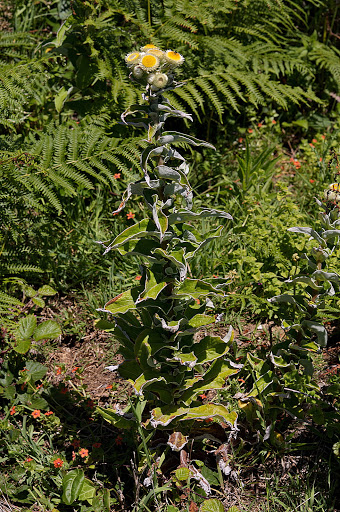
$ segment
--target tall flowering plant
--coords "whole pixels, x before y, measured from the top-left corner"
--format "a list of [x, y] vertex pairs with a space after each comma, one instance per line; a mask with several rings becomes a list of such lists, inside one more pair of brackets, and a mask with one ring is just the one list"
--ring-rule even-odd
[[[140, 163], [141, 179], [129, 184], [117, 212], [121, 211], [132, 196], [141, 196], [144, 200], [148, 214], [147, 218], [127, 228], [108, 245], [104, 244], [106, 252], [115, 249], [123, 256], [137, 255], [142, 259], [140, 283], [115, 297], [107, 303], [102, 311], [109, 313], [113, 321], [109, 327], [120, 342], [120, 352], [124, 360], [115, 370], [132, 384], [135, 392], [146, 404], [142, 419], [144, 426], [151, 428], [166, 428], [174, 431], [180, 426], [191, 425], [193, 420], [211, 418], [232, 428], [236, 427], [237, 413], [218, 403], [202, 404], [197, 397], [208, 390], [223, 388], [227, 379], [241, 368], [230, 359], [229, 352], [233, 337], [232, 327], [224, 338], [208, 334], [198, 341], [196, 331], [216, 323], [211, 297], [224, 295], [225, 280], [216, 279], [212, 282], [188, 277], [189, 262], [208, 241], [221, 236], [222, 225], [204, 234], [194, 226], [194, 221], [209, 217], [232, 219], [229, 213], [209, 208], [193, 209], [193, 194], [188, 177], [190, 168], [184, 157], [178, 150], [177, 143], [185, 143], [195, 147], [204, 146], [214, 149], [211, 145], [192, 136], [175, 131], [164, 131], [165, 121], [171, 117], [193, 121], [190, 115], [174, 108], [163, 93], [180, 86], [175, 80], [176, 69], [184, 62], [183, 56], [172, 50], [164, 51], [153, 45], [146, 45], [138, 52], [129, 53], [125, 59], [130, 71], [130, 78], [138, 85], [144, 85], [143, 105], [134, 105], [122, 115], [122, 121], [128, 125], [143, 127], [148, 131], [147, 147], [142, 153]], [[134, 420], [129, 411], [100, 409], [101, 415], [119, 427], [129, 427]], [[177, 437], [182, 440], [175, 450], [185, 444], [185, 438]]]

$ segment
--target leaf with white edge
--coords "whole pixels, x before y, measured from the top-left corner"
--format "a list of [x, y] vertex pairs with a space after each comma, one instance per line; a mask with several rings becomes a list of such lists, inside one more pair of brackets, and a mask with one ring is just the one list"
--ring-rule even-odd
[[229, 351], [231, 342], [224, 342], [223, 339], [217, 336], [207, 336], [193, 346], [193, 351], [197, 358], [197, 363], [200, 364], [210, 362], [216, 359], [225, 355]]
[[197, 358], [193, 352], [189, 353], [175, 352], [172, 358], [167, 358], [167, 361], [172, 362], [178, 361], [181, 365], [186, 366], [190, 368], [194, 368], [196, 364], [197, 360]]
[[330, 281], [339, 284], [339, 276], [337, 273], [329, 272], [331, 273], [320, 270], [317, 270], [311, 275], [318, 281]]
[[273, 371], [269, 371], [263, 375], [258, 379], [256, 380], [250, 393], [248, 393], [247, 397], [251, 397], [262, 396], [267, 389], [267, 391], [266, 395], [269, 391], [268, 387], [269, 388], [273, 383]]
[[105, 409], [101, 407], [97, 407], [96, 410], [105, 420], [117, 428], [128, 429], [135, 428], [136, 424], [134, 416], [129, 417], [125, 417], [124, 415], [119, 414], [115, 411], [111, 409]]
[[104, 319], [96, 319], [94, 322], [94, 327], [97, 329], [110, 332], [114, 330], [116, 326], [115, 323], [110, 322]]
[[169, 385], [166, 381], [164, 377], [156, 377], [147, 379], [144, 373], [134, 384], [134, 387], [138, 395], [142, 395], [145, 390], [154, 394], [157, 398], [157, 399], [166, 404], [170, 404], [173, 403], [173, 393]]
[[337, 230], [333, 229], [331, 230], [327, 230], [322, 233], [322, 236], [327, 240], [331, 238], [332, 238], [340, 236], [340, 230]]
[[174, 169], [164, 165], [160, 165], [155, 168], [155, 170], [158, 174], [160, 178], [165, 179], [169, 179], [174, 180], [179, 182], [181, 178], [181, 174], [177, 171]]
[[[173, 432], [169, 437], [167, 443], [169, 445], [172, 450], [178, 452], [184, 448], [188, 441], [188, 437], [183, 435], [181, 432]], [[181, 480], [181, 478], [180, 478], [176, 475], [179, 480]]]
[[71, 505], [79, 496], [83, 486], [85, 476], [83, 471], [79, 469], [75, 469], [67, 473], [64, 477], [62, 481], [62, 486], [63, 490], [62, 501], [67, 505]]
[[327, 332], [324, 326], [321, 324], [317, 322], [313, 321], [303, 320], [300, 325], [304, 328], [306, 327], [317, 335], [317, 343], [318, 343], [320, 347], [325, 347], [327, 346], [328, 336]]
[[169, 225], [181, 222], [185, 222], [189, 220], [200, 218], [213, 217], [224, 218], [232, 220], [232, 216], [229, 213], [218, 210], [212, 209], [202, 208], [196, 213], [191, 211], [185, 210], [178, 210], [177, 212], [169, 214]]
[[295, 305], [297, 304], [296, 301], [293, 296], [286, 294], [281, 294], [283, 295], [274, 296], [269, 299], [268, 300], [267, 298], [268, 302], [273, 303], [277, 302], [280, 303], [287, 303]]
[[290, 367], [290, 363], [288, 363], [280, 356], [275, 356], [271, 351], [269, 355], [270, 360], [274, 366], [281, 368], [286, 368]]
[[174, 142], [185, 142], [195, 146], [202, 146], [214, 149], [216, 148], [211, 144], [201, 140], [189, 135], [183, 135], [182, 133], [174, 131], [169, 131], [167, 132], [163, 132], [163, 135], [159, 138], [158, 142], [163, 145], [168, 144]]
[[217, 499], [213, 498], [215, 499], [208, 499], [203, 502], [200, 507], [200, 512], [224, 512], [224, 507], [221, 501]]
[[94, 497], [96, 493], [96, 488], [95, 483], [94, 485], [90, 479], [85, 478], [80, 492], [78, 498], [81, 501], [87, 501], [91, 506]]
[[59, 337], [62, 333], [61, 329], [58, 323], [54, 321], [50, 320], [48, 320], [39, 324], [34, 333], [34, 340], [38, 342], [39, 341], [45, 339], [55, 339]]
[[187, 404], [191, 403], [191, 402], [197, 395], [202, 393], [208, 389], [222, 389], [225, 385], [226, 379], [233, 375], [237, 374], [239, 372], [243, 365], [236, 365], [228, 360], [225, 361], [221, 358], [215, 360], [211, 365], [209, 369], [203, 376], [203, 379], [183, 393], [182, 397], [182, 401]]
[[117, 249], [119, 253], [123, 256], [127, 254], [131, 254], [138, 255], [142, 256], [154, 262], [156, 257], [152, 256], [154, 250], [159, 247], [159, 243], [153, 240], [148, 240], [142, 239], [144, 240], [130, 240], [122, 245]]
[[140, 165], [145, 174], [147, 171], [147, 163], [149, 158], [156, 155], [161, 155], [164, 149], [164, 146], [149, 145], [146, 149], [145, 148], [141, 156]]
[[160, 233], [160, 241], [162, 242], [164, 235], [168, 228], [168, 219], [166, 215], [164, 213], [161, 208], [157, 203], [157, 195], [154, 196], [154, 200], [155, 199], [152, 210], [153, 214], [153, 219]]
[[290, 227], [292, 228], [288, 228], [288, 231], [292, 232], [305, 234], [313, 238], [323, 247], [325, 246], [325, 243], [322, 237], [313, 229], [309, 227]]
[[180, 408], [175, 406], [168, 406], [161, 408], [156, 408], [152, 410], [151, 417], [151, 424], [155, 429], [159, 426], [167, 426], [175, 419], [181, 421], [187, 421], [192, 420], [214, 418], [214, 417], [227, 423], [233, 428], [237, 419], [237, 414], [234, 410], [230, 412], [225, 406], [218, 404], [211, 403], [195, 407]]
[[154, 254], [158, 254], [162, 256], [166, 259], [175, 264], [178, 269], [180, 274], [180, 278], [182, 279], [186, 276], [187, 270], [187, 263], [185, 257], [185, 252], [184, 248], [178, 249], [180, 250], [173, 251], [169, 253], [165, 250], [161, 248], [157, 248], [154, 252]]
[[119, 365], [118, 370], [119, 375], [133, 384], [135, 380], [137, 380], [139, 376], [143, 373], [141, 368], [137, 361], [125, 361]]
[[32, 315], [28, 315], [25, 317], [20, 319], [16, 328], [14, 332], [14, 335], [17, 340], [26, 340], [32, 337], [34, 332], [36, 328], [37, 322], [35, 315], [31, 314]]
[[99, 309], [99, 311], [108, 312], [116, 315], [120, 313], [124, 313], [130, 310], [136, 309], [136, 303], [138, 292], [135, 287], [122, 293], [112, 299], [105, 304], [104, 309]]
[[322, 292], [323, 291], [323, 287], [316, 284], [315, 281], [308, 276], [300, 276], [293, 279], [289, 279], [284, 282], [286, 282], [294, 285], [296, 283], [304, 283], [308, 285], [315, 290], [318, 291]]
[[178, 286], [176, 286], [173, 296], [177, 298], [180, 297], [187, 298], [185, 297], [190, 297], [194, 299], [198, 299], [209, 294], [222, 295], [224, 296], [223, 292], [221, 292], [210, 284], [204, 281], [197, 279], [190, 279], [188, 278]]
[[53, 296], [58, 292], [51, 287], [52, 286], [47, 285], [43, 285], [43, 286], [39, 288], [37, 293], [42, 296]]
[[120, 233], [113, 241], [110, 245], [111, 248], [114, 249], [124, 244], [128, 241], [134, 239], [138, 239], [155, 233], [156, 231], [154, 222], [148, 219], [143, 219], [143, 220], [129, 227]]

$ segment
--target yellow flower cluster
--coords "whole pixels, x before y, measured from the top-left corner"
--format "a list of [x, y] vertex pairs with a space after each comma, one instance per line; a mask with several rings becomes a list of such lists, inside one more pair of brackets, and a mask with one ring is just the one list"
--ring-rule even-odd
[[148, 44], [140, 48], [140, 52], [133, 52], [126, 55], [125, 60], [126, 64], [131, 68], [133, 77], [138, 80], [142, 80], [149, 84], [152, 91], [157, 91], [165, 87], [169, 81], [169, 74], [171, 74], [172, 70], [184, 62], [184, 57], [175, 51], [169, 50], [164, 51], [152, 44]]
[[324, 191], [324, 196], [326, 200], [330, 201], [334, 201], [338, 203], [340, 203], [340, 184], [338, 183], [334, 183], [328, 186], [330, 187]]

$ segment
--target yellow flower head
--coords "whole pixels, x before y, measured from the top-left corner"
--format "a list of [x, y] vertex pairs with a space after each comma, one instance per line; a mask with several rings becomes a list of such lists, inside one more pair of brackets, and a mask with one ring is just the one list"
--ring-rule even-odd
[[325, 199], [329, 201], [333, 201], [340, 202], [340, 184], [338, 183], [334, 183], [329, 185], [329, 188], [324, 191], [324, 195]]
[[146, 52], [149, 54], [154, 55], [161, 60], [162, 59], [164, 58], [164, 52], [161, 50], [157, 48], [153, 49], [150, 49]]
[[157, 69], [160, 63], [159, 59], [154, 55], [149, 54], [145, 54], [141, 59], [140, 64], [142, 68], [143, 69], [150, 72], [155, 70], [156, 69]]
[[184, 61], [184, 57], [180, 54], [176, 52], [171, 50], [167, 50], [165, 53], [165, 61], [173, 67], [175, 67], [182, 64]]
[[141, 51], [144, 52], [146, 52], [152, 50], [157, 50], [155, 49], [159, 50], [160, 49], [156, 46], [152, 44], [148, 44], [146, 45], [142, 47], [141, 46]]
[[129, 66], [139, 63], [141, 55], [139, 52], [134, 52], [126, 55], [125, 60], [126, 64]]

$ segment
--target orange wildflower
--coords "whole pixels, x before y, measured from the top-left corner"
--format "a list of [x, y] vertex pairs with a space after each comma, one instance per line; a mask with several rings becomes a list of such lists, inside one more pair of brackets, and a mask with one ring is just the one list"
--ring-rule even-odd
[[314, 183], [316, 181], [313, 179], [308, 180], [311, 182], [309, 183]]
[[58, 367], [56, 373], [56, 375], [60, 375], [62, 372], [62, 368], [60, 367]]
[[198, 396], [202, 399], [202, 400], [207, 398], [207, 395], [206, 394], [202, 394]]
[[141, 275], [137, 275], [135, 278], [135, 280], [140, 281], [142, 277]]
[[25, 462], [31, 462], [33, 459], [30, 457], [29, 457], [25, 459]]
[[45, 416], [49, 416], [54, 414], [53, 411], [49, 411], [45, 413]]
[[121, 173], [116, 173], [115, 175], [114, 173], [114, 178], [117, 179], [119, 179], [121, 177]]
[[81, 367], [74, 367], [72, 370], [73, 374], [74, 373]]
[[258, 123], [257, 125], [260, 129], [263, 125], [262, 123]]
[[10, 410], [10, 415], [14, 415], [16, 411], [16, 407], [14, 405]]
[[106, 386], [106, 389], [112, 389], [113, 387], [113, 385], [110, 385]]
[[79, 452], [80, 457], [84, 458], [88, 456], [89, 452], [88, 453], [88, 449], [82, 448]]
[[122, 445], [123, 441], [123, 437], [120, 435], [118, 435], [115, 440], [115, 444], [118, 445]]
[[315, 146], [311, 143], [309, 143], [310, 147], [314, 148]]
[[35, 410], [30, 414], [34, 417], [32, 418], [39, 418], [41, 414], [41, 411], [39, 410]]
[[56, 469], [57, 468], [61, 468], [63, 466], [64, 462], [61, 458], [58, 458], [53, 461], [53, 464]]
[[96, 442], [94, 443], [93, 444], [93, 448], [97, 449], [101, 447], [101, 443], [97, 442]]
[[321, 137], [324, 141], [326, 137], [325, 135], [321, 135]]
[[127, 219], [132, 219], [136, 216], [135, 215], [134, 213], [130, 211], [127, 215]]
[[71, 443], [72, 446], [76, 449], [80, 447], [80, 440], [74, 439]]
[[277, 123], [275, 119], [273, 119], [272, 122], [272, 124], [276, 124]]

